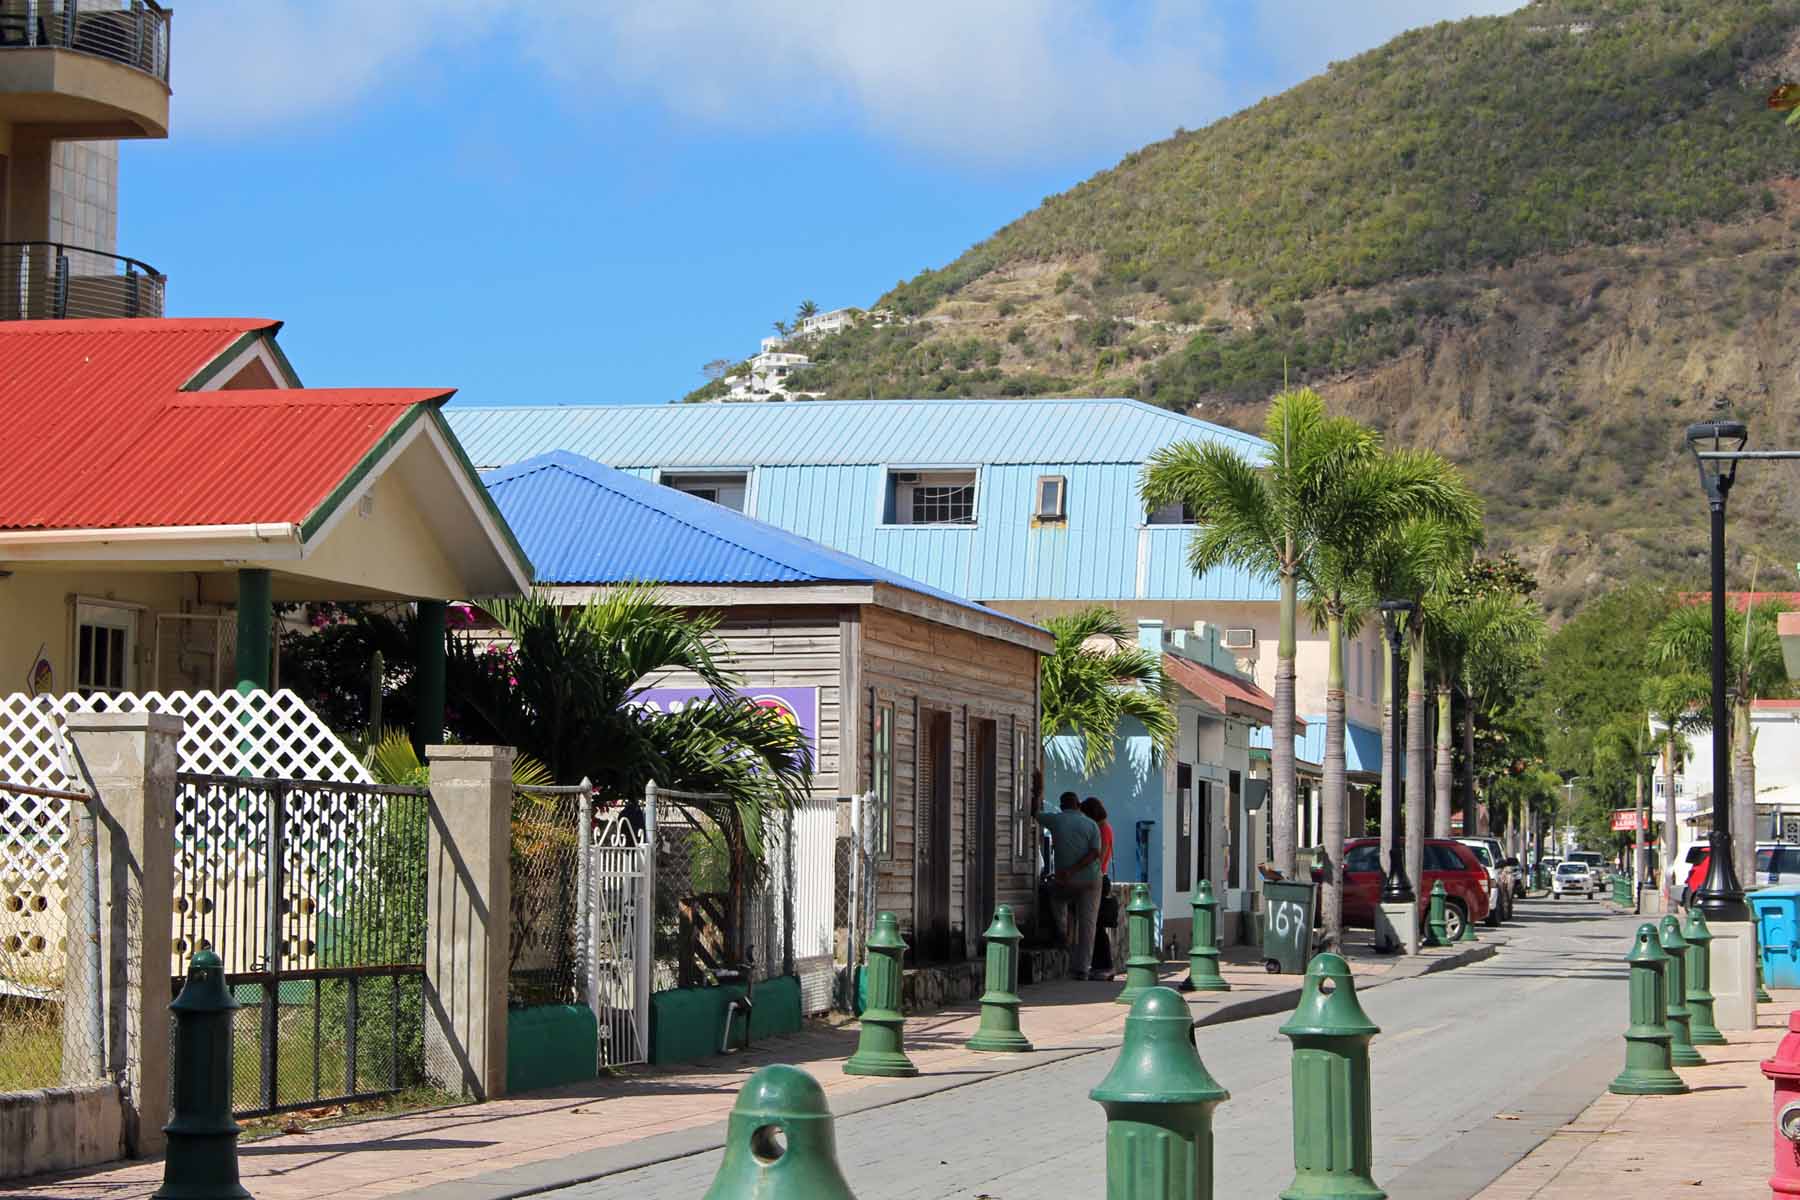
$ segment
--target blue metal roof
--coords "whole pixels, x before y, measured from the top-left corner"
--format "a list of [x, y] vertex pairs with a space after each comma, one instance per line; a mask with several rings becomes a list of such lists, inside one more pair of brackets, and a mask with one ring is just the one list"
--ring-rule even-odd
[[[1181, 440], [1223, 440], [1255, 456], [1267, 449], [1262, 440], [1135, 401], [1115, 399], [925, 400], [539, 408], [448, 408], [444, 414], [477, 465], [499, 467], [552, 450], [568, 450], [650, 480], [687, 470], [742, 470], [747, 482], [745, 513], [947, 592], [990, 602], [1044, 599], [1090, 601], [1170, 600], [1273, 601], [1275, 582], [1229, 564], [1196, 578], [1186, 560], [1193, 527], [1146, 524], [1139, 493], [1143, 464], [1157, 449]], [[976, 523], [962, 526], [912, 526], [887, 523], [890, 471], [933, 466], [977, 469]], [[1065, 478], [1066, 521], [1035, 521], [1037, 480], [1048, 474]]]
[[563, 451], [553, 451], [482, 476], [492, 497], [534, 564], [537, 583], [552, 585], [606, 585], [633, 582], [717, 585], [848, 583], [889, 585], [1031, 628], [1030, 624], [713, 503]]
[[[1346, 721], [1346, 770], [1355, 773], [1379, 774], [1382, 770], [1381, 741], [1380, 733], [1352, 721]], [[1310, 767], [1322, 767], [1326, 726], [1326, 715], [1302, 715], [1306, 732], [1295, 735], [1296, 758]], [[1273, 743], [1272, 727], [1256, 726], [1251, 729], [1249, 744], [1253, 748], [1269, 750]]]
[[551, 449], [563, 449], [623, 468], [712, 468], [787, 465], [860, 465], [957, 466], [1033, 463], [1142, 463], [1160, 446], [1187, 439], [1230, 441], [1248, 454], [1260, 454], [1266, 443], [1254, 436], [1123, 397], [1061, 399], [937, 399], [860, 401], [498, 407], [449, 406], [444, 413], [472, 461], [480, 468], [503, 466]]

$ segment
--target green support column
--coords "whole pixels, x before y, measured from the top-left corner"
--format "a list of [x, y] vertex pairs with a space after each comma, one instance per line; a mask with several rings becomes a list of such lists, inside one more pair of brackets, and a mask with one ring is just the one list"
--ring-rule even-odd
[[1670, 1053], [1670, 1033], [1666, 1025], [1666, 993], [1663, 972], [1669, 958], [1662, 950], [1656, 925], [1644, 922], [1635, 935], [1633, 948], [1626, 960], [1629, 966], [1630, 1023], [1624, 1035], [1626, 1042], [1626, 1065], [1608, 1087], [1614, 1094], [1633, 1095], [1687, 1093], [1689, 1087], [1672, 1068]]
[[1132, 884], [1131, 896], [1127, 908], [1127, 948], [1125, 987], [1114, 1003], [1132, 1005], [1149, 989], [1157, 986], [1160, 961], [1154, 946], [1154, 930], [1156, 907], [1150, 898], [1147, 883]]
[[1218, 903], [1210, 881], [1201, 879], [1192, 902], [1192, 942], [1189, 958], [1190, 975], [1181, 986], [1181, 991], [1230, 991], [1232, 985], [1221, 976], [1218, 965], [1220, 951], [1217, 942], [1217, 919]]
[[1442, 947], [1449, 944], [1446, 920], [1446, 894], [1441, 879], [1433, 883], [1429, 898], [1427, 920], [1427, 934], [1426, 945], [1435, 947]]
[[1229, 1095], [1209, 1074], [1194, 1046], [1191, 1016], [1186, 1003], [1175, 989], [1153, 985], [1136, 1000], [1126, 1021], [1122, 1048], [1111, 1072], [1089, 1095], [1106, 1110], [1106, 1200], [1212, 1200], [1214, 1194], [1212, 1113]]
[[271, 686], [273, 608], [271, 572], [267, 569], [241, 568], [238, 573], [236, 668], [238, 691], [269, 690]]
[[1369, 1044], [1379, 1030], [1360, 1006], [1348, 962], [1339, 955], [1324, 952], [1311, 959], [1295, 1013], [1279, 1030], [1293, 1045], [1291, 1073], [1293, 1148], [1296, 1176], [1280, 1200], [1384, 1200], [1386, 1194], [1372, 1179], [1372, 1106]]
[[1669, 960], [1665, 970], [1665, 990], [1666, 994], [1665, 1017], [1671, 1036], [1671, 1063], [1676, 1067], [1705, 1065], [1706, 1060], [1694, 1047], [1691, 1036], [1690, 1013], [1686, 1003], [1687, 988], [1686, 975], [1687, 944], [1681, 933], [1680, 920], [1673, 913], [1662, 917], [1659, 926], [1660, 945]]
[[904, 1016], [902, 1010], [902, 958], [907, 947], [898, 930], [897, 918], [893, 912], [880, 912], [877, 917], [874, 930], [867, 944], [868, 958], [865, 969], [868, 1004], [861, 1016], [858, 1048], [842, 1069], [846, 1074], [891, 1077], [909, 1077], [918, 1075], [918, 1069], [905, 1054], [903, 1046]]
[[833, 1120], [822, 1088], [808, 1073], [791, 1065], [770, 1065], [752, 1075], [738, 1095], [728, 1121], [727, 1141], [720, 1169], [702, 1200], [855, 1200], [837, 1160]]
[[1687, 978], [1687, 1001], [1691, 1040], [1696, 1045], [1723, 1045], [1728, 1041], [1716, 1025], [1713, 995], [1710, 990], [1710, 945], [1712, 936], [1703, 914], [1696, 906], [1689, 909], [1687, 922], [1683, 930], [1683, 938], [1689, 944], [1686, 958]]
[[413, 737], [416, 749], [423, 755], [425, 747], [442, 743], [444, 735], [444, 714], [446, 702], [445, 661], [446, 652], [447, 602], [421, 599], [417, 604], [415, 631], [417, 662], [417, 704]]
[[986, 973], [984, 994], [980, 997], [980, 1017], [978, 1029], [966, 1045], [973, 1050], [991, 1052], [1027, 1052], [1034, 1048], [1021, 1032], [1019, 1012], [1021, 1003], [1018, 991], [1020, 935], [1010, 905], [1000, 905], [996, 909], [993, 921], [986, 933]]
[[180, 994], [170, 1006], [176, 1022], [173, 1054], [172, 1119], [164, 1127], [167, 1143], [163, 1183], [151, 1200], [249, 1200], [250, 1194], [240, 1183], [237, 1150], [240, 1128], [232, 1117], [233, 1061], [232, 1012], [239, 1007], [225, 985], [221, 960], [210, 950], [200, 950], [191, 961], [188, 977]]
[[1754, 999], [1756, 1003], [1773, 1003], [1773, 998], [1765, 988], [1764, 965], [1761, 945], [1760, 917], [1755, 917], [1750, 923], [1752, 935], [1751, 944], [1755, 969], [1755, 984]]

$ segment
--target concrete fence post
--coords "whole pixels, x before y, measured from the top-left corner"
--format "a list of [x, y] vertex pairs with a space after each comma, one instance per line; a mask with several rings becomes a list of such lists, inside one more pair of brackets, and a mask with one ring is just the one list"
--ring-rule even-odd
[[[105, 1073], [119, 1084], [123, 1101], [124, 1147], [131, 1156], [152, 1156], [163, 1151], [170, 1096], [170, 1027], [171, 977], [168, 954], [172, 941], [175, 800], [181, 719], [170, 714], [132, 713], [69, 714], [66, 725], [96, 794], [94, 809], [99, 888], [99, 926]], [[69, 954], [87, 954], [70, 939]]]
[[428, 748], [430, 774], [425, 963], [426, 1070], [434, 1085], [485, 1100], [504, 1095], [507, 1070], [507, 996], [510, 923], [510, 839], [513, 748], [500, 746], [438, 745]]

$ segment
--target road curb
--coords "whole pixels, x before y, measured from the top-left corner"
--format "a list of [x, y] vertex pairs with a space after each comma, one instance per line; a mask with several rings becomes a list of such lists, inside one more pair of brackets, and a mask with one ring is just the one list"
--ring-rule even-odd
[[[724, 1120], [618, 1147], [590, 1151], [397, 1194], [392, 1200], [518, 1200], [721, 1149], [724, 1144]], [[1009, 1059], [1004, 1070], [965, 1076], [926, 1075], [852, 1096], [833, 1116], [840, 1119], [1117, 1048], [1111, 1041], [1103, 1046], [1088, 1045], [1048, 1049]], [[1491, 958], [1507, 943], [1505, 938], [1491, 937], [1450, 954], [1404, 958], [1389, 971], [1357, 985], [1360, 991], [1447, 971]], [[1297, 1002], [1301, 989], [1297, 986], [1219, 1004], [1195, 1019], [1196, 1029], [1285, 1012]]]

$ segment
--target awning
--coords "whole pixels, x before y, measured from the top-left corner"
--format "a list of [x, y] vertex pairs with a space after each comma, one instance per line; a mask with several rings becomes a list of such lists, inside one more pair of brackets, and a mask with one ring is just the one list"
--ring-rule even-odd
[[[1174, 654], [1164, 654], [1164, 671], [1183, 689], [1228, 715], [1263, 724], [1272, 723], [1273, 698], [1252, 682], [1226, 672]], [[1296, 717], [1296, 733], [1304, 732], [1304, 724]]]

